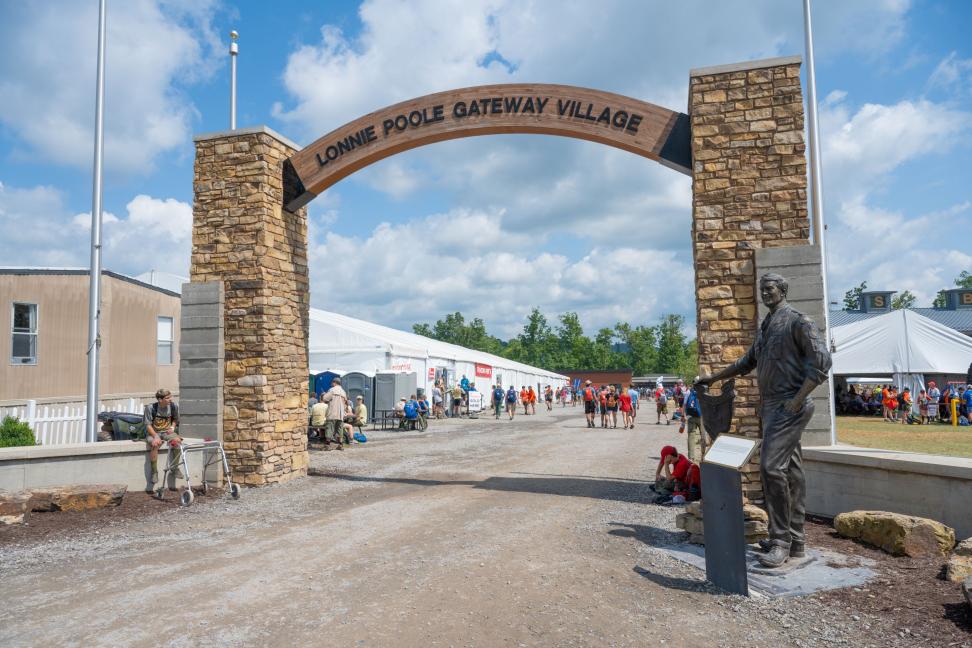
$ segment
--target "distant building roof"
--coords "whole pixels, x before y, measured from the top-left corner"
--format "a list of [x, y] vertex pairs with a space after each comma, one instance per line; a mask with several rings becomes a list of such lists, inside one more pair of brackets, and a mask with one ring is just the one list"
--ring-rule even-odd
[[189, 278], [179, 275], [162, 271], [151, 270], [135, 276], [135, 279], [151, 285], [159, 287], [176, 293], [181, 294], [182, 284], [190, 282]]
[[[972, 309], [958, 310], [951, 310], [932, 308], [911, 308], [912, 311], [967, 335], [972, 336]], [[831, 310], [829, 314], [830, 323], [832, 327], [840, 326], [879, 316], [884, 313], [878, 312], [871, 312], [840, 310]]]
[[[44, 267], [6, 267], [0, 266], [0, 275], [18, 275], [22, 276], [43, 275], [78, 275], [89, 276], [89, 268], [66, 268]], [[133, 277], [109, 270], [102, 270], [102, 276], [107, 276], [166, 294], [170, 296], [179, 297], [181, 293]]]

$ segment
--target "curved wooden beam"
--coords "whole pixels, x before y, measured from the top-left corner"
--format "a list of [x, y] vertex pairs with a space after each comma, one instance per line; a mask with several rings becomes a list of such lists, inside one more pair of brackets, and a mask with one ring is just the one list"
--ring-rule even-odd
[[687, 115], [628, 97], [607, 92], [570, 86], [547, 84], [499, 84], [451, 90], [408, 100], [368, 114], [325, 135], [292, 157], [290, 162], [301, 184], [287, 207], [292, 212], [343, 178], [368, 165], [395, 154], [432, 143], [471, 136], [514, 133], [554, 135], [592, 141], [622, 149], [654, 160], [691, 176], [690, 125]]

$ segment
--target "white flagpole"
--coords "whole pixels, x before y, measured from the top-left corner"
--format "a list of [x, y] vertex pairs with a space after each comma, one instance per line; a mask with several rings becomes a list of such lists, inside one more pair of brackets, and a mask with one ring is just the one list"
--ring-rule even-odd
[[[824, 325], [828, 342], [832, 339], [829, 312], [828, 265], [825, 242], [826, 227], [823, 222], [822, 181], [819, 133], [817, 114], [816, 86], [810, 0], [803, 0], [808, 95], [807, 100], [811, 193], [812, 204], [813, 242], [820, 251], [823, 298]], [[832, 392], [828, 399], [831, 445], [837, 445], [834, 396]], [[828, 372], [828, 389], [833, 390], [833, 369]]]
[[91, 218], [91, 244], [89, 286], [89, 314], [86, 415], [86, 440], [91, 443], [97, 441], [98, 379], [100, 340], [100, 308], [102, 228], [103, 128], [105, 53], [106, 39], [106, 0], [100, 0], [99, 7], [98, 47], [96, 85], [96, 104], [92, 209]]
[[236, 130], [236, 121], [237, 105], [236, 101], [237, 89], [237, 65], [238, 47], [237, 40], [239, 36], [237, 31], [233, 30], [230, 35], [232, 41], [230, 46], [231, 64], [230, 108], [230, 130]]

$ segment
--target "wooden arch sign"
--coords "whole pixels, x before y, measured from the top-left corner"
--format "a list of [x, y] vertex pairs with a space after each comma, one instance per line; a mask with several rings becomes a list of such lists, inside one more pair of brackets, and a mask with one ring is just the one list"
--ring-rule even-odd
[[622, 149], [651, 159], [691, 176], [690, 124], [688, 115], [635, 99], [607, 92], [570, 86], [546, 84], [497, 84], [453, 90], [408, 100], [368, 114], [325, 135], [290, 158], [290, 162], [301, 184], [286, 208], [291, 211], [298, 209], [341, 179], [375, 162], [398, 153], [436, 142], [472, 136], [516, 133], [553, 135], [588, 140]]

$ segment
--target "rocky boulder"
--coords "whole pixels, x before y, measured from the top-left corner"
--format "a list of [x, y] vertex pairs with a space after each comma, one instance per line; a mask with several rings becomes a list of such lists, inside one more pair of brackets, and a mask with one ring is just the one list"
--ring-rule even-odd
[[947, 563], [946, 577], [949, 581], [956, 582], [964, 581], [972, 576], [972, 538], [967, 538], [958, 544], [955, 548]]
[[972, 608], [972, 576], [965, 579], [962, 583], [961, 587], [966, 600], [968, 605]]
[[30, 494], [30, 510], [35, 511], [80, 511], [103, 508], [120, 505], [128, 487], [122, 484], [96, 484], [94, 485], [79, 485], [51, 488], [31, 489]]
[[6, 525], [21, 524], [25, 522], [30, 511], [28, 504], [31, 495], [25, 491], [12, 492], [0, 491], [0, 525]]
[[880, 548], [893, 555], [905, 555], [913, 557], [947, 556], [955, 544], [955, 530], [935, 520], [919, 517], [880, 511], [853, 511], [839, 514], [834, 521], [834, 527], [838, 534], [844, 537], [855, 539]]

